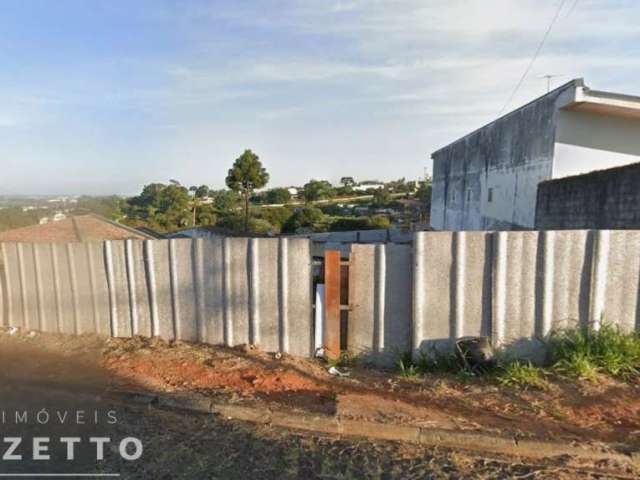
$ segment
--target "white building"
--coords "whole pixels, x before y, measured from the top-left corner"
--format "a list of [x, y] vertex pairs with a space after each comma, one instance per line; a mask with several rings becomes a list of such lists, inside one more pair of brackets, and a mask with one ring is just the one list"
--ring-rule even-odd
[[534, 228], [535, 220], [537, 186], [542, 181], [640, 161], [640, 97], [590, 90], [581, 79], [576, 79], [442, 148], [433, 153], [433, 184], [431, 210], [431, 224], [433, 228], [447, 230], [500, 229]]
[[386, 186], [382, 183], [376, 183], [364, 184], [360, 184], [352, 187], [353, 191], [359, 192], [363, 192], [369, 190], [377, 190], [382, 189]]

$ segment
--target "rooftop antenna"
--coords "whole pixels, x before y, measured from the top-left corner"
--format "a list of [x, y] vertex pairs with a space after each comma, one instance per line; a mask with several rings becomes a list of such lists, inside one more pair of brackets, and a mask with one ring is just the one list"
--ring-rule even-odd
[[540, 77], [538, 78], [545, 78], [547, 81], [547, 93], [551, 92], [550, 91], [551, 84], [551, 80], [554, 78], [562, 77], [565, 75], [557, 74], [547, 74]]

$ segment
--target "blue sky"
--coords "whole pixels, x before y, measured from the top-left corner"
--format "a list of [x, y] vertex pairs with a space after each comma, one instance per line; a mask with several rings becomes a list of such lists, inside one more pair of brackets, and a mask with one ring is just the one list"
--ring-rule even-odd
[[[271, 186], [300, 184], [312, 177], [336, 181], [345, 174], [360, 179], [417, 178], [430, 163], [429, 153], [496, 117], [517, 82], [561, 0], [266, 0], [260, 1], [76, 0], [3, 0], [0, 17], [0, 194], [137, 193], [143, 184], [175, 178], [188, 185], [205, 183], [220, 188], [230, 164], [247, 147], [258, 153], [271, 175]], [[555, 84], [582, 76], [591, 88], [640, 95], [640, 2], [633, 0], [568, 0], [542, 53], [509, 110], [546, 91], [545, 74], [561, 74]]]

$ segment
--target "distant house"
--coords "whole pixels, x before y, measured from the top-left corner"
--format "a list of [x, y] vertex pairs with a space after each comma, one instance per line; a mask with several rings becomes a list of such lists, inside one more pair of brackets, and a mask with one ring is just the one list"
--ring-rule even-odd
[[377, 190], [382, 189], [386, 186], [382, 183], [378, 183], [372, 182], [371, 183], [365, 182], [361, 182], [361, 183], [352, 187], [353, 191], [360, 192], [364, 192], [370, 190]]
[[546, 180], [584, 173], [594, 170], [624, 165], [640, 161], [640, 97], [590, 90], [581, 79], [576, 79], [442, 148], [433, 153], [433, 183], [431, 207], [431, 224], [433, 228], [443, 230], [504, 229], [529, 229], [535, 226], [536, 202], [538, 185]]
[[30, 243], [53, 242], [75, 242], [109, 240], [136, 239], [150, 239], [155, 237], [145, 232], [117, 223], [95, 214], [89, 214], [69, 217], [61, 220], [4, 231], [0, 232], [0, 242], [25, 242]]
[[299, 193], [299, 188], [295, 187], [287, 187], [287, 190], [291, 196], [292, 197], [296, 197]]

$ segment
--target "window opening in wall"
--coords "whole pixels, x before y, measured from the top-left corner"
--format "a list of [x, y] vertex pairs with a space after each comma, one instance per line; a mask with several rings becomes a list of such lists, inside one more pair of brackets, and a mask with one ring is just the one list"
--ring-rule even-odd
[[493, 188], [489, 188], [488, 191], [488, 196], [487, 200], [490, 204], [493, 200]]

